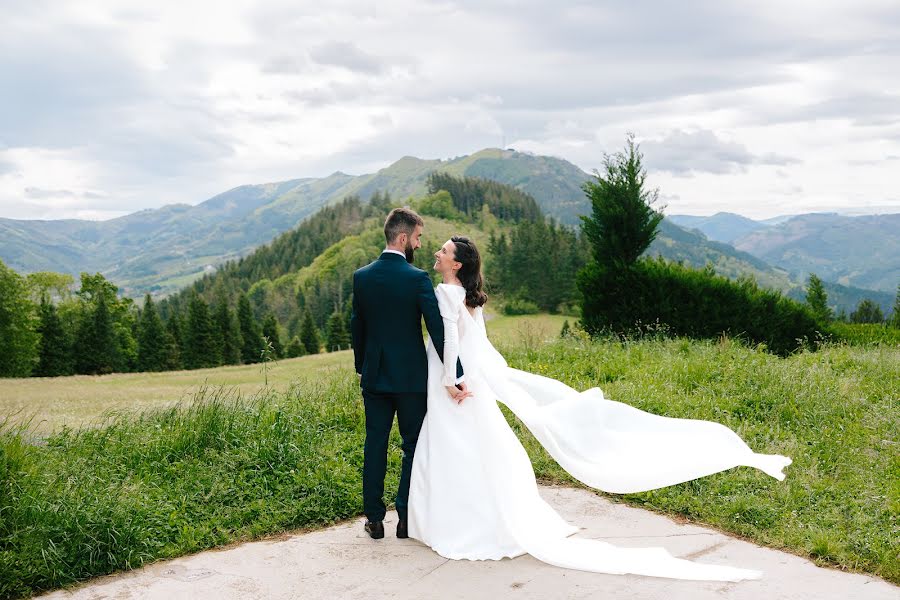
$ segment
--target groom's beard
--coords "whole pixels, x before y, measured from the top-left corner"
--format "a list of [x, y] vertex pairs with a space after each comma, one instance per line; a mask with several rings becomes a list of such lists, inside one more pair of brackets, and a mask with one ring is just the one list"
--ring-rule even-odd
[[405, 254], [407, 262], [411, 264], [414, 262], [414, 248], [408, 241], [405, 250]]

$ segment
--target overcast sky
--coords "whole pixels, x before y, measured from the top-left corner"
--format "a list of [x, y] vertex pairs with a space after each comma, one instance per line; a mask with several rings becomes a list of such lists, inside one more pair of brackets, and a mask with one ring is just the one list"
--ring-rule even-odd
[[337, 170], [353, 174], [372, 173], [405, 155], [446, 159], [500, 145], [565, 158], [589, 172], [601, 166], [603, 154], [621, 148], [628, 130], [640, 140], [652, 182], [671, 213], [708, 214], [726, 210], [756, 217], [815, 211], [900, 212], [900, 4], [896, 0], [611, 2], [479, 1], [304, 2], [167, 0], [140, 3], [95, 0], [0, 2], [0, 218], [106, 218], [173, 203], [197, 203], [237, 185], [327, 175]]

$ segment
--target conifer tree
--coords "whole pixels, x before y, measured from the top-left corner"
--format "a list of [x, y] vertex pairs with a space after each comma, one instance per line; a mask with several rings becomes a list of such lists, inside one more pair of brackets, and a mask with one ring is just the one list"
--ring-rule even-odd
[[303, 356], [306, 354], [305, 348], [300, 340], [298, 336], [294, 336], [291, 341], [288, 345], [286, 349], [286, 354], [287, 358], [293, 358]]
[[194, 294], [190, 300], [187, 325], [187, 340], [183, 359], [185, 368], [191, 369], [214, 367], [221, 364], [221, 350], [216, 344], [214, 326], [209, 314], [208, 306], [201, 296]]
[[880, 306], [870, 299], [867, 298], [860, 301], [855, 310], [851, 313], [849, 318], [851, 323], [882, 323], [884, 319]]
[[76, 362], [76, 368], [79, 373], [86, 374], [108, 374], [118, 370], [120, 359], [119, 347], [112, 318], [109, 309], [106, 293], [97, 293], [87, 305], [83, 313], [77, 341]]
[[898, 284], [897, 293], [894, 304], [892, 310], [891, 320], [890, 322], [892, 326], [896, 328], [900, 328], [900, 284]]
[[328, 352], [332, 351], [345, 349], [349, 347], [350, 343], [350, 337], [345, 323], [343, 314], [336, 310], [329, 318], [327, 325], [326, 343]]
[[155, 372], [165, 370], [169, 349], [164, 327], [149, 293], [145, 295], [144, 303], [138, 326], [138, 370], [148, 372]]
[[221, 343], [222, 355], [222, 360], [223, 364], [232, 365], [241, 363], [241, 351], [242, 342], [239, 327], [235, 315], [228, 305], [226, 298], [224, 294], [219, 296], [214, 317], [217, 341]]
[[307, 354], [316, 354], [320, 352], [320, 341], [319, 334], [309, 310], [307, 309], [305, 313], [301, 328], [300, 338], [303, 344]]
[[272, 347], [272, 351], [274, 358], [283, 358], [284, 351], [279, 331], [277, 320], [274, 314], [270, 312], [265, 315], [262, 327], [262, 335], [267, 338]]
[[658, 190], [645, 190], [646, 172], [642, 163], [642, 156], [632, 134], [628, 134], [625, 151], [604, 157], [604, 172], [595, 172], [595, 181], [586, 181], [583, 188], [592, 204], [592, 216], [582, 216], [583, 230], [591, 244], [595, 261], [602, 267], [622, 268], [633, 264], [656, 237], [657, 228], [664, 216], [652, 207], [658, 197]]
[[177, 313], [173, 313], [169, 318], [166, 324], [166, 351], [165, 370], [179, 370], [183, 368], [182, 356], [183, 340], [184, 338], [182, 330], [181, 319]]
[[242, 361], [246, 364], [259, 362], [260, 358], [260, 354], [263, 348], [262, 337], [256, 321], [255, 321], [248, 297], [242, 293], [239, 298], [238, 305], [238, 319], [242, 341], [241, 352]]
[[827, 323], [833, 319], [833, 313], [827, 304], [827, 295], [822, 282], [814, 273], [810, 273], [806, 296], [806, 303], [812, 311], [815, 318], [820, 322]]
[[40, 324], [38, 330], [40, 334], [39, 351], [39, 362], [34, 372], [35, 376], [52, 377], [72, 374], [73, 370], [71, 347], [69, 339], [64, 329], [56, 308], [46, 293], [41, 297], [40, 314]]

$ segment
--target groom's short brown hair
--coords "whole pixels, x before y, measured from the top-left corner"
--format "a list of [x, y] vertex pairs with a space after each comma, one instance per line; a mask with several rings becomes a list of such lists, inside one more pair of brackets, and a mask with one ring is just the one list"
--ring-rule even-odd
[[386, 242], [389, 244], [393, 243], [401, 233], [406, 233], [411, 236], [415, 230], [416, 226], [424, 226], [424, 222], [418, 214], [408, 207], [399, 207], [392, 210], [387, 217], [384, 224], [384, 231]]

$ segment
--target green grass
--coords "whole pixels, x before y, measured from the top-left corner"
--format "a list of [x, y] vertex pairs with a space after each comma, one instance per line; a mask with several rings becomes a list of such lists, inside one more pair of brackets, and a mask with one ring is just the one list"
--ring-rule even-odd
[[[600, 386], [607, 397], [657, 414], [718, 421], [737, 431], [757, 452], [786, 454], [794, 460], [781, 483], [747, 467], [645, 493], [624, 495], [624, 501], [662, 512], [678, 514], [746, 537], [763, 544], [809, 556], [821, 563], [874, 573], [896, 583], [900, 580], [900, 348], [882, 346], [859, 348], [842, 345], [826, 347], [817, 352], [803, 352], [783, 359], [725, 340], [719, 343], [681, 340], [648, 340], [624, 344], [584, 342], [576, 339], [530, 348], [503, 348], [510, 365], [558, 379], [578, 389]], [[514, 424], [533, 460], [537, 477], [560, 483], [575, 483], [519, 424]]]
[[[21, 425], [5, 423], [0, 431], [0, 597], [19, 597], [166, 558], [297, 528], [322, 526], [360, 513], [363, 416], [356, 379], [349, 364], [310, 369], [285, 385], [247, 396], [236, 388], [202, 387], [178, 405], [111, 416], [103, 426], [57, 429], [42, 446], [28, 443], [31, 433]], [[559, 338], [555, 321], [545, 337], [497, 317], [489, 322], [499, 344], [512, 366], [555, 377], [579, 389], [600, 385], [610, 398], [670, 416], [712, 419], [734, 428], [756, 451], [784, 453], [794, 459], [784, 483], [744, 467], [657, 491], [620, 497], [627, 502], [712, 525], [768, 545], [813, 557], [817, 562], [873, 573], [899, 583], [900, 451], [897, 430], [900, 389], [900, 349], [883, 346], [865, 347], [834, 346], [781, 359], [723, 339], [721, 343], [650, 339], [625, 343]], [[513, 420], [534, 462], [536, 474], [546, 481], [574, 483]], [[400, 460], [399, 439], [394, 431], [387, 490], [396, 487]]]
[[[0, 421], [6, 415], [13, 415], [11, 422], [31, 421], [31, 432], [44, 436], [64, 425], [71, 427], [103, 425], [109, 413], [125, 411], [131, 412], [172, 406], [181, 400], [190, 400], [199, 388], [205, 384], [230, 386], [248, 396], [265, 390], [264, 377], [260, 364], [167, 372], [114, 374], [99, 376], [80, 375], [64, 377], [3, 379], [0, 397]], [[285, 391], [293, 381], [314, 376], [323, 369], [353, 366], [352, 351], [342, 351], [277, 361], [270, 369], [268, 375], [268, 389]]]
[[[109, 413], [169, 407], [182, 400], [189, 400], [203, 384], [230, 386], [247, 396], [264, 390], [264, 376], [260, 365], [241, 365], [204, 369], [149, 373], [114, 374], [99, 376], [74, 376], [50, 378], [3, 378], [0, 399], [0, 420], [6, 415], [15, 415], [10, 422], [31, 421], [31, 433], [46, 435], [64, 425], [71, 427], [103, 425]], [[489, 303], [486, 314], [488, 334], [496, 344], [538, 344], [557, 337], [565, 319], [573, 323], [576, 318], [553, 315], [533, 315], [514, 317], [492, 314]], [[281, 360], [274, 363], [268, 374], [268, 388], [281, 391], [286, 390], [294, 381], [316, 376], [321, 370], [337, 367], [352, 368], [352, 351], [342, 351]]]
[[891, 345], [900, 348], [900, 328], [881, 324], [859, 324], [834, 322], [829, 325], [830, 331], [840, 339], [850, 344], [863, 346], [876, 344]]

